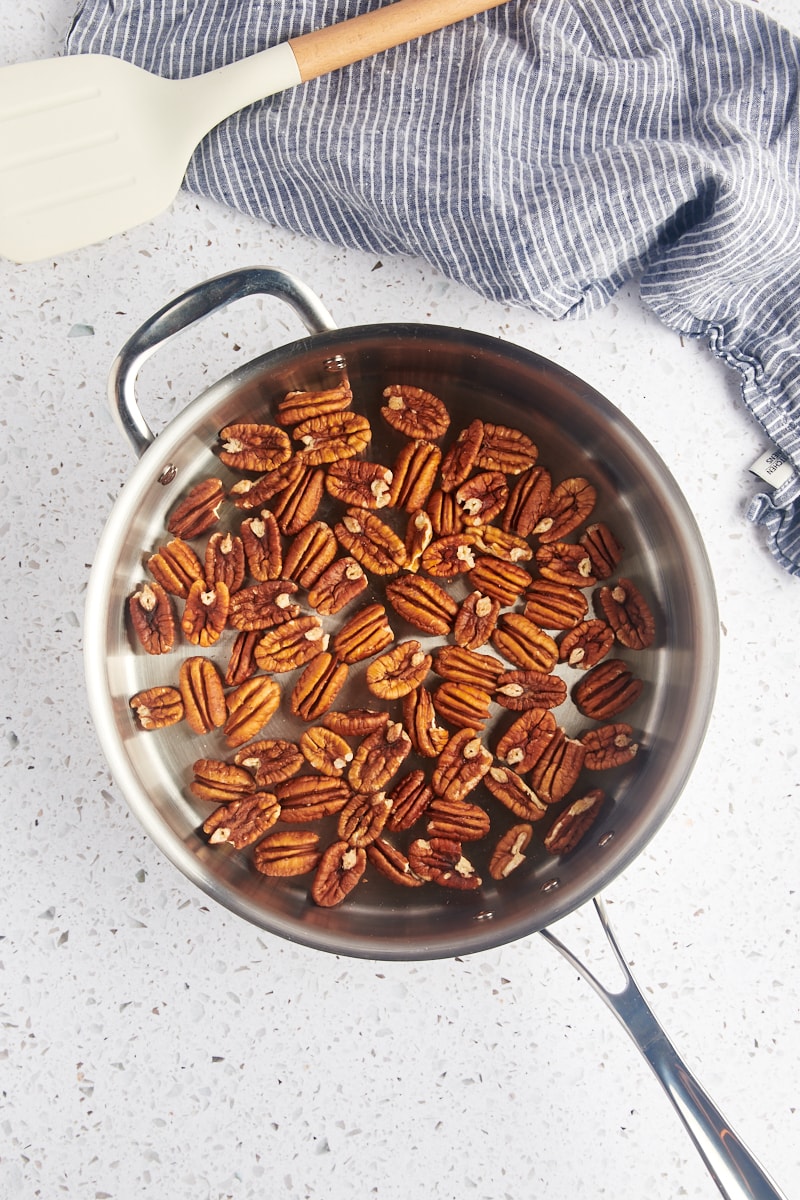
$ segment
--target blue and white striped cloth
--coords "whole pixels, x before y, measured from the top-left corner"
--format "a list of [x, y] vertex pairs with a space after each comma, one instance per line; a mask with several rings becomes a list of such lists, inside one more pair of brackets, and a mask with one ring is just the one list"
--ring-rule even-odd
[[[776, 490], [755, 496], [747, 516], [765, 526], [773, 554], [795, 576], [800, 569], [800, 40], [741, 0], [511, 0], [502, 7], [250, 107], [219, 126], [198, 148], [186, 177], [186, 187], [286, 229], [367, 251], [418, 256], [487, 297], [558, 318], [589, 314], [629, 279], [639, 280], [643, 299], [669, 327], [708, 342], [712, 351], [741, 373], [743, 400], [795, 470]], [[101, 52], [123, 57], [169, 78], [198, 74], [386, 0], [83, 0], [67, 39], [67, 52]]]

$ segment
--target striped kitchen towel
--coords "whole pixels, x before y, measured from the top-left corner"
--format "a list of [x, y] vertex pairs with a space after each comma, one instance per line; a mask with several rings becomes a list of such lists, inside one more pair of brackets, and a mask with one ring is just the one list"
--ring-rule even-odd
[[[486, 297], [559, 318], [589, 314], [631, 279], [639, 281], [643, 299], [670, 328], [703, 340], [741, 375], [743, 399], [787, 462], [783, 482], [754, 496], [747, 516], [764, 526], [773, 554], [791, 573], [800, 571], [800, 40], [740, 0], [511, 0], [504, 6], [252, 106], [219, 125], [196, 150], [185, 180], [187, 188], [289, 230], [375, 253], [419, 256]], [[383, 0], [83, 0], [68, 36], [67, 52], [107, 52], [172, 78], [196, 74], [379, 4]]]

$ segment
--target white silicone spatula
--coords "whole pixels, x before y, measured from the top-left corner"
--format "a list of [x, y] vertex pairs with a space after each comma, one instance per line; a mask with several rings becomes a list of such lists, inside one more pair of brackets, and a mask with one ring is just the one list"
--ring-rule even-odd
[[119, 59], [102, 55], [78, 55], [19, 64], [0, 69], [0, 254], [17, 262], [35, 261], [93, 243], [153, 218], [171, 204], [181, 185], [189, 159], [200, 140], [219, 122], [249, 104], [501, 4], [506, 0], [398, 0], [352, 19], [298, 37], [206, 74], [183, 80], [166, 80]]

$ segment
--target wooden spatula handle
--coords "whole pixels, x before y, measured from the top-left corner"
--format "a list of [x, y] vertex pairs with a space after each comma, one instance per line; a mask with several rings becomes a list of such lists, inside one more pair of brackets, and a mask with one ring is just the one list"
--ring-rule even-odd
[[302, 81], [307, 81], [459, 21], [475, 14], [498, 6], [508, 0], [395, 0], [395, 2], [328, 27], [290, 39], [289, 44], [296, 58]]

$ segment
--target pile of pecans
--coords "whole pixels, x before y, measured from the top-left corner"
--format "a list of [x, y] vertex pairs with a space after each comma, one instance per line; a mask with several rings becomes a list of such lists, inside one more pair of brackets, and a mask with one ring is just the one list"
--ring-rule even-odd
[[[224, 742], [226, 754], [194, 761], [191, 795], [214, 808], [200, 823], [209, 842], [249, 851], [254, 869], [273, 878], [311, 875], [310, 896], [323, 907], [340, 903], [371, 868], [399, 885], [476, 890], [483, 885], [476, 855], [494, 880], [503, 880], [524, 862], [537, 825], [545, 851], [558, 855], [572, 851], [596, 819], [607, 798], [601, 787], [579, 786], [590, 774], [629, 764], [639, 749], [632, 726], [619, 719], [644, 688], [624, 653], [653, 645], [656, 630], [652, 610], [634, 582], [617, 574], [624, 550], [607, 524], [594, 520], [596, 489], [581, 475], [554, 481], [531, 438], [518, 429], [475, 418], [453, 437], [449, 410], [437, 395], [406, 383], [388, 386], [377, 405], [387, 438], [398, 443], [392, 464], [370, 460], [374, 432], [368, 418], [354, 410], [352, 390], [345, 374], [331, 389], [288, 392], [276, 406], [275, 423], [244, 422], [221, 429], [216, 454], [234, 482], [213, 476], [194, 485], [167, 517], [168, 541], [146, 555], [148, 577], [127, 600], [131, 634], [142, 650], [156, 656], [189, 646], [172, 681], [138, 692], [129, 703], [142, 730], [161, 730], [182, 721], [194, 735]], [[568, 733], [557, 714], [562, 705], [583, 720], [581, 731]], [[298, 730], [296, 736], [266, 736], [275, 714]]]

